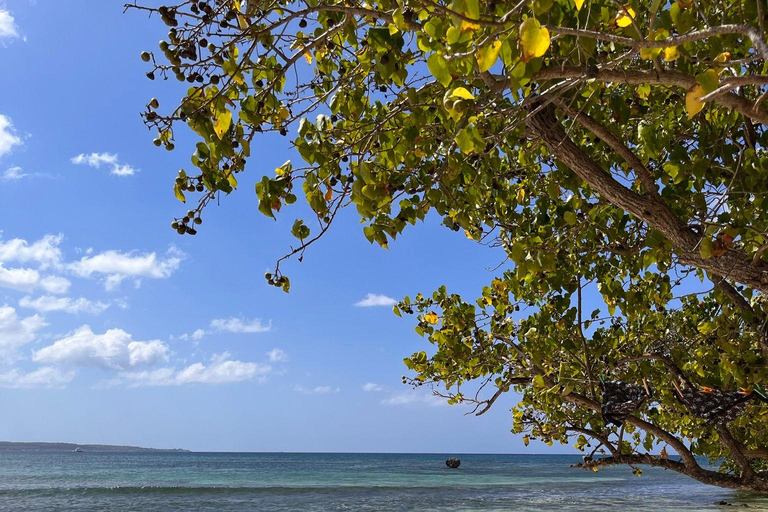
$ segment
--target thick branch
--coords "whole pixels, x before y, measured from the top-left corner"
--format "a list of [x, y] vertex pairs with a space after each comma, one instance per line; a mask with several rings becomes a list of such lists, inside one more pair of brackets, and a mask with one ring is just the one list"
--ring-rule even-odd
[[624, 143], [621, 139], [599, 122], [584, 112], [578, 112], [568, 106], [564, 102], [557, 100], [552, 101], [570, 117], [580, 124], [582, 127], [596, 135], [627, 162], [631, 168], [635, 171], [642, 182], [647, 192], [658, 192], [658, 187], [649, 170], [645, 167], [641, 161]]
[[720, 441], [724, 448], [726, 448], [735, 462], [739, 467], [742, 473], [742, 475], [746, 480], [750, 480], [754, 479], [756, 475], [747, 458], [742, 451], [741, 447], [739, 444], [733, 437], [725, 424], [721, 423], [717, 425], [716, 429], [719, 435]]
[[[595, 72], [582, 67], [571, 66], [563, 67], [553, 66], [541, 68], [532, 78], [532, 82], [540, 82], [550, 80], [575, 79], [594, 79], [602, 82], [621, 83], [632, 85], [648, 84], [652, 85], [675, 86], [688, 89], [697, 83], [694, 76], [675, 70], [628, 70], [600, 69]], [[729, 109], [734, 110], [751, 119], [764, 125], [768, 125], [768, 112], [761, 108], [755, 109], [752, 102], [735, 94], [729, 92], [717, 96], [712, 102]], [[486, 82], [493, 91], [500, 92], [509, 88], [512, 83], [502, 76], [485, 75]], [[767, 76], [752, 77], [752, 83], [756, 85], [764, 85], [768, 80]], [[492, 83], [488, 78], [496, 78]], [[729, 79], [723, 79], [726, 84]]]
[[731, 475], [709, 471], [704, 474], [693, 474], [687, 466], [681, 462], [648, 454], [636, 454], [634, 455], [617, 455], [595, 459], [573, 466], [589, 470], [594, 468], [618, 465], [649, 465], [655, 467], [660, 467], [678, 472], [689, 476], [701, 482], [726, 488], [747, 490], [768, 491], [768, 481], [762, 479], [751, 481]]
[[642, 196], [627, 188], [616, 180], [596, 163], [573, 142], [565, 132], [555, 115], [553, 107], [549, 106], [537, 111], [528, 117], [528, 127], [532, 135], [543, 142], [553, 155], [565, 163], [570, 169], [591, 186], [606, 200], [643, 221], [649, 226], [658, 230], [673, 243], [674, 248], [682, 263], [708, 271], [719, 276], [723, 276], [764, 292], [768, 292], [768, 265], [753, 266], [740, 252], [729, 250], [721, 257], [703, 258], [698, 251], [700, 236], [680, 219], [660, 198]]
[[637, 39], [625, 37], [610, 33], [556, 26], [548, 26], [549, 30], [554, 33], [588, 38], [625, 45], [638, 50], [642, 48], [664, 48], [702, 40], [719, 35], [732, 34], [740, 35], [751, 40], [753, 46], [761, 56], [764, 61], [768, 61], [768, 47], [761, 33], [753, 27], [746, 25], [727, 24], [727, 25], [716, 26], [661, 40]]

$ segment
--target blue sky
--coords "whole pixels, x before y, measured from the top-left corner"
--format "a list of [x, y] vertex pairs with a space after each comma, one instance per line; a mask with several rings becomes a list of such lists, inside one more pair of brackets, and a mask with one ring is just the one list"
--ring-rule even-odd
[[279, 451], [507, 452], [547, 451], [544, 445], [524, 449], [521, 439], [510, 435], [512, 396], [481, 418], [466, 416], [467, 408], [446, 406], [422, 390], [413, 391], [401, 384], [404, 357], [428, 345], [414, 333], [412, 319], [398, 319], [388, 306], [355, 306], [371, 293], [393, 298], [434, 290], [441, 284], [473, 298], [504, 255], [439, 226], [436, 218], [410, 230], [387, 251], [368, 244], [352, 210], [343, 216], [326, 238], [308, 252], [302, 264], [292, 260], [285, 268], [294, 285], [289, 295], [267, 285], [262, 276], [293, 241], [289, 227], [303, 210], [284, 210], [277, 223], [258, 213], [253, 183], [289, 158], [296, 159], [284, 138], [265, 136], [256, 143], [239, 191], [207, 211], [197, 237], [180, 237], [168, 226], [183, 210], [170, 189], [177, 170], [188, 164], [194, 138], [179, 132], [176, 152], [155, 148], [138, 114], [151, 96], [168, 106], [181, 92], [176, 82], [147, 81], [139, 52], [152, 49], [165, 34], [164, 25], [134, 12], [122, 14], [122, 2], [6, 0], [0, 8], [0, 195], [0, 406], [3, 411], [0, 440], [92, 442], [210, 450]]

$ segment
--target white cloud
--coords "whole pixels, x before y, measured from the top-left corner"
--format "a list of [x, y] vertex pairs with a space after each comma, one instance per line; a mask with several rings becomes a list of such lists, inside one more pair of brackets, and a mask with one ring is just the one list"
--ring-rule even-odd
[[[10, 118], [1, 114], [0, 115], [0, 157], [10, 153], [14, 146], [20, 145], [22, 142], [20, 138], [16, 133]], [[2, 34], [3, 26], [3, 19], [2, 17], [3, 13], [7, 13], [7, 11], [0, 11], [0, 34]]]
[[66, 292], [71, 284], [68, 279], [58, 276], [48, 276], [42, 277], [39, 272], [33, 269], [21, 268], [4, 268], [0, 262], [0, 287], [10, 288], [21, 291], [30, 292], [36, 289], [40, 288], [49, 293], [61, 294]]
[[87, 165], [99, 169], [102, 165], [111, 166], [110, 174], [121, 176], [130, 176], [135, 174], [137, 170], [128, 164], [124, 164], [119, 163], [117, 154], [107, 153], [101, 153], [79, 154], [71, 159], [71, 163], [78, 165]]
[[299, 392], [305, 394], [327, 394], [339, 392], [341, 388], [329, 386], [319, 386], [312, 388], [306, 388], [299, 385], [294, 385], [294, 391]]
[[9, 11], [0, 8], [0, 39], [6, 39], [19, 38], [19, 33], [18, 28], [16, 25], [14, 17], [10, 13]]
[[137, 170], [128, 164], [122, 164], [120, 165], [114, 165], [109, 173], [117, 176], [130, 176], [136, 174]]
[[363, 391], [370, 392], [374, 392], [383, 391], [384, 389], [383, 387], [375, 383], [369, 382], [362, 386]]
[[75, 262], [70, 264], [69, 268], [77, 275], [81, 277], [90, 277], [96, 274], [105, 275], [105, 287], [109, 290], [115, 289], [125, 278], [132, 278], [136, 280], [142, 278], [161, 279], [168, 278], [179, 266], [184, 256], [182, 252], [172, 247], [164, 257], [158, 257], [155, 252], [140, 254], [132, 252], [128, 253], [112, 250], [99, 253], [92, 256], [86, 256]]
[[18, 268], [6, 269], [0, 265], [0, 286], [25, 291], [30, 291], [36, 288], [40, 280], [40, 274], [36, 271], [32, 269], [26, 269]]
[[85, 367], [91, 366], [109, 370], [126, 370], [141, 366], [147, 366], [168, 360], [169, 347], [164, 343], [158, 340], [144, 341], [134, 341], [130, 334], [120, 329], [111, 329], [102, 334], [95, 334], [88, 325], [83, 325], [71, 335], [58, 340], [51, 345], [36, 351], [33, 355], [33, 360], [38, 362], [64, 364]]
[[69, 280], [63, 277], [59, 276], [45, 276], [40, 281], [40, 287], [47, 292], [57, 294], [62, 294], [67, 292], [71, 284]]
[[103, 153], [80, 154], [71, 159], [71, 163], [79, 165], [84, 164], [96, 168], [100, 168], [102, 164], [112, 165], [117, 163], [117, 155], [108, 153]]
[[395, 406], [417, 404], [421, 405], [436, 406], [446, 405], [447, 404], [446, 400], [434, 395], [423, 393], [413, 389], [412, 391], [394, 394], [387, 398], [381, 401], [382, 404]]
[[7, 388], [55, 388], [62, 387], [73, 379], [75, 375], [75, 371], [63, 371], [59, 369], [50, 367], [41, 367], [26, 374], [18, 369], [14, 369], [4, 373], [0, 373], [0, 387]]
[[31, 244], [25, 240], [17, 238], [6, 241], [0, 240], [0, 262], [9, 262], [14, 261], [24, 263], [30, 261], [34, 261], [40, 264], [42, 268], [52, 265], [56, 265], [60, 263], [62, 258], [62, 254], [59, 246], [63, 238], [63, 234], [55, 235], [49, 234]]
[[266, 332], [271, 329], [271, 323], [265, 324], [259, 319], [247, 320], [240, 318], [236, 318], [232, 317], [227, 319], [215, 319], [211, 321], [210, 326], [217, 331], [223, 331], [235, 333], [251, 333]]
[[35, 315], [23, 318], [18, 315], [14, 307], [6, 306], [0, 306], [0, 359], [8, 361], [15, 359], [17, 355], [17, 349], [22, 346], [32, 341], [37, 337], [37, 332], [48, 325], [42, 317], [36, 314]]
[[395, 305], [397, 301], [392, 298], [382, 294], [368, 293], [365, 298], [358, 302], [354, 304], [357, 307], [372, 307], [387, 306], [391, 306]]
[[183, 340], [187, 340], [191, 339], [197, 341], [203, 338], [208, 332], [202, 329], [197, 329], [192, 334], [186, 333], [179, 336], [179, 339]]
[[288, 359], [286, 352], [279, 348], [275, 348], [266, 353], [270, 362], [286, 362]]
[[189, 384], [220, 384], [254, 380], [263, 381], [271, 371], [271, 367], [268, 365], [250, 362], [245, 362], [229, 359], [230, 354], [224, 353], [213, 357], [208, 365], [198, 362], [179, 370], [167, 367], [149, 371], [127, 372], [120, 373], [117, 377], [106, 382], [107, 386], [125, 385], [129, 387], [152, 386], [174, 386]]
[[22, 168], [18, 166], [14, 166], [6, 169], [0, 177], [0, 181], [17, 181], [30, 175], [22, 173]]
[[40, 312], [63, 311], [69, 313], [75, 314], [83, 312], [98, 314], [107, 309], [110, 305], [100, 302], [94, 302], [82, 297], [75, 299], [68, 297], [56, 297], [48, 295], [33, 299], [28, 295], [19, 300], [19, 306], [27, 308], [34, 309]]

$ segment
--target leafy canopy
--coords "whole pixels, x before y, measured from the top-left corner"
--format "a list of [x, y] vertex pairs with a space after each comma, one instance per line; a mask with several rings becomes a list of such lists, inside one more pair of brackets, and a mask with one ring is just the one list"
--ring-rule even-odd
[[[768, 490], [768, 406], [754, 399], [734, 422], [707, 425], [682, 403], [679, 388], [756, 389], [766, 385], [768, 350], [765, 333], [768, 283], [768, 163], [762, 88], [766, 83], [765, 5], [759, 0], [687, 0], [619, 3], [615, 0], [534, 0], [530, 1], [420, 0], [184, 1], [172, 6], [134, 7], [158, 16], [171, 28], [159, 51], [141, 54], [152, 67], [147, 77], [186, 80], [190, 87], [176, 108], [159, 110], [154, 99], [143, 116], [157, 132], [155, 144], [173, 150], [174, 132], [185, 125], [200, 137], [191, 159], [192, 170], [180, 171], [173, 188], [176, 198], [193, 206], [172, 224], [180, 234], [194, 234], [204, 208], [214, 199], [233, 192], [247, 167], [252, 139], [267, 131], [289, 136], [302, 162], [287, 162], [255, 183], [260, 212], [273, 218], [301, 198], [314, 211], [314, 218], [296, 220], [291, 230], [298, 242], [286, 257], [299, 256], [326, 232], [343, 207], [352, 207], [364, 222], [363, 236], [383, 248], [432, 211], [446, 226], [472, 240], [503, 248], [509, 261], [472, 300], [443, 289], [400, 302], [394, 313], [419, 315], [416, 330], [431, 347], [406, 359], [413, 385], [432, 385], [452, 403], [470, 403], [480, 415], [502, 394], [513, 389], [520, 393], [512, 431], [548, 443], [573, 443], [587, 452], [586, 469], [617, 463], [660, 465], [724, 487]], [[600, 377], [638, 384], [644, 380], [656, 391], [621, 429], [602, 423]], [[288, 292], [290, 285], [279, 264], [266, 280]], [[699, 466], [698, 454], [722, 461], [720, 473]], [[583, 295], [603, 299], [593, 311]], [[668, 459], [667, 448], [680, 454], [680, 460]]]

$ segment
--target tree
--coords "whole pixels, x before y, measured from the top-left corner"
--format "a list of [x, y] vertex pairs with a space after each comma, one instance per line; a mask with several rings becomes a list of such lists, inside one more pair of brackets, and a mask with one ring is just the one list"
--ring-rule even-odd
[[[279, 263], [303, 253], [328, 230], [343, 207], [354, 206], [369, 241], [386, 247], [406, 228], [434, 212], [448, 228], [505, 251], [509, 264], [471, 301], [443, 289], [400, 302], [394, 313], [418, 315], [417, 331], [432, 347], [406, 359], [412, 385], [430, 385], [451, 402], [469, 404], [481, 415], [510, 389], [521, 394], [512, 431], [548, 443], [572, 443], [585, 452], [583, 469], [619, 464], [660, 466], [721, 487], [768, 491], [768, 407], [762, 401], [768, 368], [768, 172], [766, 95], [768, 52], [765, 36], [766, 5], [760, 0], [687, 0], [619, 3], [615, 0], [451, 0], [308, 0], [304, 2], [184, 0], [166, 7], [125, 6], [158, 16], [171, 28], [158, 53], [143, 52], [150, 79], [175, 77], [191, 84], [178, 106], [161, 112], [153, 99], [143, 117], [157, 133], [155, 144], [173, 150], [174, 131], [185, 124], [201, 137], [192, 157], [194, 171], [178, 173], [175, 196], [194, 205], [171, 225], [181, 234], [194, 234], [203, 210], [213, 199], [233, 192], [250, 156], [250, 141], [263, 132], [290, 133], [304, 164], [285, 163], [255, 185], [261, 213], [272, 218], [303, 195], [317, 218], [292, 225], [298, 242], [266, 277], [270, 284], [290, 290]], [[601, 295], [605, 305], [586, 311], [583, 295]], [[698, 455], [720, 461], [719, 471], [702, 467]], [[626, 389], [635, 399], [617, 395], [611, 389]]]

